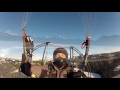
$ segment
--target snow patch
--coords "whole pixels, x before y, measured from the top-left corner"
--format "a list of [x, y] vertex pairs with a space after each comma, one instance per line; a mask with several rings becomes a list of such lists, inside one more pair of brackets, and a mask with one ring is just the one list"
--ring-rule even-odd
[[101, 78], [101, 76], [99, 74], [91, 72], [92, 73], [88, 72], [83, 72], [87, 77], [94, 78]]
[[20, 72], [19, 71], [19, 69], [16, 70], [10, 73]]
[[[83, 71], [83, 72], [87, 77], [92, 78], [101, 78], [101, 76], [99, 74], [91, 72], [92, 73], [88, 72]], [[77, 68], [73, 68], [74, 73], [75, 72], [78, 72], [79, 69], [80, 71], [80, 69], [76, 67]]]
[[73, 72], [78, 72], [79, 68], [73, 68]]
[[116, 66], [118, 67], [115, 67], [114, 71], [119, 71], [120, 69], [120, 65]]

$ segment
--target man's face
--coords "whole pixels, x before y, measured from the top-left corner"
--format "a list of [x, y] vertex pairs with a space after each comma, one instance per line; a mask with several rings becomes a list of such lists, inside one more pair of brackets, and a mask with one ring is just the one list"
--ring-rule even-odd
[[60, 58], [58, 57], [65, 58], [66, 58], [66, 55], [62, 53], [57, 53], [55, 56], [55, 58]]

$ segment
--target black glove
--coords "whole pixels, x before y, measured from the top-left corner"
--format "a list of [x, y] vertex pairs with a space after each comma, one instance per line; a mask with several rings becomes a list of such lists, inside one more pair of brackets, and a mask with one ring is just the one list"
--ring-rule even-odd
[[77, 78], [82, 78], [80, 77], [84, 78], [88, 78], [87, 77], [83, 72], [79, 71], [78, 72], [74, 72], [74, 77]]

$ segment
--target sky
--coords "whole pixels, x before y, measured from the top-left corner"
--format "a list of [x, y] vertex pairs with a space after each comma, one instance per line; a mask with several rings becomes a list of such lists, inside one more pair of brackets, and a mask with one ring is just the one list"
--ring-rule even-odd
[[[45, 37], [49, 36], [58, 35], [67, 38], [78, 38], [85, 39], [86, 34], [85, 33], [90, 30], [92, 31], [91, 37], [94, 41], [104, 35], [108, 36], [113, 35], [120, 35], [120, 29], [119, 31], [120, 25], [120, 12], [83, 12], [29, 12], [28, 15], [28, 22], [26, 26], [26, 30], [27, 34], [32, 36], [34, 37], [45, 36]], [[0, 12], [0, 32], [5, 32], [8, 30], [14, 31], [15, 32], [19, 35], [21, 35], [22, 27], [21, 14], [24, 12]], [[84, 30], [84, 27], [87, 27], [88, 26], [88, 27], [87, 30]], [[89, 29], [89, 27], [92, 27], [92, 29]], [[87, 26], [83, 26], [86, 25], [88, 25]], [[84, 15], [82, 14], [85, 13]], [[91, 21], [88, 21], [89, 20]]]
[[[78, 38], [85, 39], [86, 33], [87, 31], [91, 30], [91, 37], [94, 41], [102, 36], [120, 35], [120, 12], [29, 12], [28, 15], [28, 22], [26, 25], [26, 31], [27, 35], [29, 35], [33, 37], [37, 37], [42, 36], [46, 37], [56, 35], [63, 36], [61, 37], [72, 39]], [[22, 30], [22, 22], [21, 18], [23, 18], [23, 15], [22, 17], [20, 16], [24, 13], [22, 12], [0, 12], [0, 32], [5, 32], [9, 30], [10, 30], [16, 33], [20, 36], [21, 36]], [[1, 40], [0, 49], [0, 57], [6, 57], [21, 58], [22, 50], [22, 43], [18, 42], [8, 42], [4, 41], [3, 43]], [[96, 47], [91, 47], [89, 53], [91, 54], [112, 52], [116, 51], [120, 51], [120, 48], [118, 47], [99, 47], [99, 51], [97, 45]], [[36, 51], [34, 57], [42, 57], [43, 51]], [[84, 55], [85, 51], [84, 53], [85, 50], [84, 49], [82, 50], [79, 45], [77, 46], [76, 46]], [[52, 53], [53, 49], [50, 49], [49, 51], [51, 55]], [[39, 45], [35, 43], [35, 47], [37, 45]], [[9, 43], [9, 47], [8, 45]]]

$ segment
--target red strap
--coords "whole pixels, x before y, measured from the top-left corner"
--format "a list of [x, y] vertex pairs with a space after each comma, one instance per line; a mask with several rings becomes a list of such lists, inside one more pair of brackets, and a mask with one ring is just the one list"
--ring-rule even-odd
[[23, 31], [22, 34], [22, 36], [26, 37], [25, 31]]
[[90, 45], [90, 40], [88, 40], [88, 45]]
[[26, 37], [25, 26], [22, 30], [22, 36]]
[[30, 71], [32, 71], [32, 68], [30, 66]]

